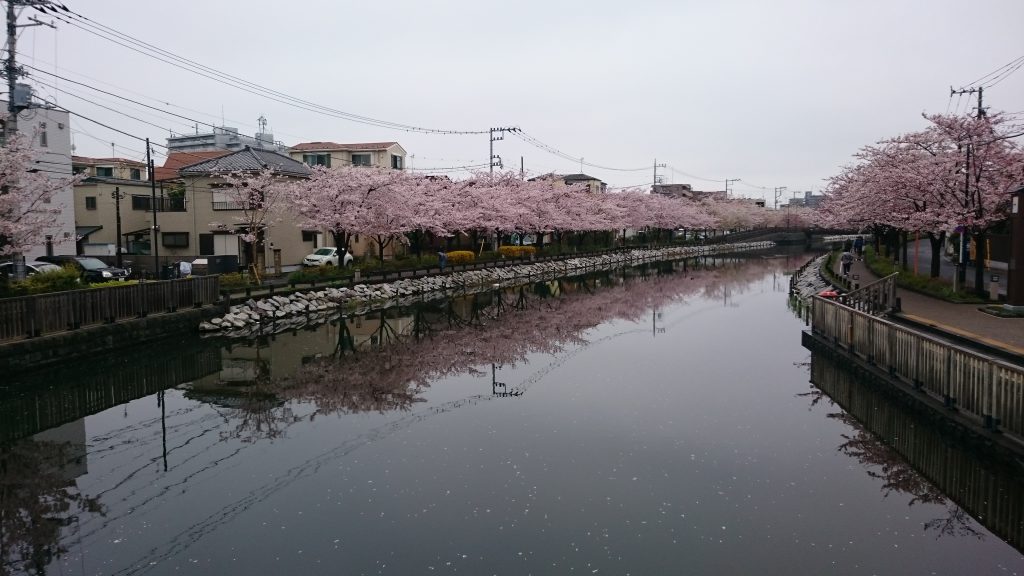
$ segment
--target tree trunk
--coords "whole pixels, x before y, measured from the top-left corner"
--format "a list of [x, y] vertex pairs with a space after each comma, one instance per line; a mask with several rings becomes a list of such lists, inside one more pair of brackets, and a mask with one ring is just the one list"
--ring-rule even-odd
[[929, 272], [930, 278], [939, 278], [941, 269], [941, 252], [945, 239], [945, 231], [941, 231], [938, 235], [932, 232], [928, 232], [927, 235], [931, 248], [931, 254]]
[[907, 272], [908, 268], [908, 232], [904, 230], [900, 230], [900, 237], [902, 252], [902, 269]]
[[981, 231], [973, 235], [972, 240], [975, 246], [975, 256], [974, 260], [975, 272], [975, 293], [982, 298], [987, 297], [987, 292], [984, 285], [985, 263], [987, 259], [987, 235], [985, 231]]

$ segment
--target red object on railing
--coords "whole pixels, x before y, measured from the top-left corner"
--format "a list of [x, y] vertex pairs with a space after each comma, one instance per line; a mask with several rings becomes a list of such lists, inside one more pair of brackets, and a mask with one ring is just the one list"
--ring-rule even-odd
[[824, 290], [819, 292], [818, 296], [825, 298], [836, 298], [840, 295], [837, 291], [833, 290]]

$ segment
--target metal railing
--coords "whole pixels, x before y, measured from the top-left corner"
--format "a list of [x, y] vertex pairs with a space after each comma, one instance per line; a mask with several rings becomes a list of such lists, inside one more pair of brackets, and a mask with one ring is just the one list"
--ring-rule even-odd
[[[1024, 366], [1009, 363], [894, 323], [842, 303], [815, 296], [812, 300], [811, 324], [813, 333], [872, 365], [888, 371], [889, 375], [942, 402], [946, 406], [974, 419], [978, 425], [991, 429], [999, 429], [1024, 444]], [[870, 298], [860, 300], [867, 309], [883, 305]]]
[[219, 276], [200, 276], [184, 279], [145, 282], [92, 289], [84, 289], [21, 297], [0, 299], [0, 342], [28, 338], [95, 325], [114, 323], [119, 320], [144, 317], [150, 314], [173, 312], [181, 309], [202, 307], [216, 303], [219, 298]]
[[896, 279], [898, 272], [890, 275], [868, 284], [858, 289], [843, 294], [840, 298], [840, 302], [849, 307], [876, 316], [883, 315], [897, 309], [896, 290]]

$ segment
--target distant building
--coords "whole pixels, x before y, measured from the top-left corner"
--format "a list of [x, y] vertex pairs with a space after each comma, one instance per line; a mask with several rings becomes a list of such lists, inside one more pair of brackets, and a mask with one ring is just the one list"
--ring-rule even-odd
[[557, 184], [568, 186], [577, 185], [585, 185], [591, 193], [603, 193], [607, 191], [607, 184], [599, 179], [582, 173], [561, 175], [553, 173], [550, 173], [528, 179], [531, 181], [542, 180], [550, 180]]
[[219, 150], [236, 151], [242, 150], [247, 147], [283, 153], [289, 149], [282, 143], [275, 141], [272, 133], [261, 132], [251, 136], [239, 133], [238, 128], [228, 127], [218, 127], [207, 133], [197, 133], [193, 135], [184, 135], [172, 136], [167, 139], [167, 147], [170, 152], [199, 152]]
[[[53, 178], [69, 178], [72, 174], [70, 125], [68, 112], [36, 104], [31, 102], [31, 89], [27, 85], [19, 84], [20, 90], [15, 94], [23, 94], [25, 108], [18, 113], [18, 130], [24, 134], [33, 135], [37, 169]], [[54, 233], [23, 254], [27, 262], [48, 253], [59, 254], [75, 254], [75, 244], [76, 236], [73, 189], [69, 184], [66, 189], [55, 194], [49, 203], [49, 207], [58, 207], [60, 211], [56, 218]], [[0, 101], [3, 110], [7, 109], [8, 105], [7, 101]], [[14, 102], [18, 103], [20, 99], [16, 97]]]
[[347, 144], [331, 142], [317, 142], [297, 143], [286, 152], [293, 158], [310, 166], [338, 167], [343, 166], [372, 166], [402, 170], [405, 166], [406, 151], [398, 142], [351, 143]]
[[676, 198], [693, 198], [693, 193], [692, 186], [689, 184], [654, 184], [651, 189], [651, 193]]
[[818, 208], [822, 202], [825, 198], [824, 194], [815, 195], [810, 191], [806, 191], [804, 199], [804, 206], [811, 208]]

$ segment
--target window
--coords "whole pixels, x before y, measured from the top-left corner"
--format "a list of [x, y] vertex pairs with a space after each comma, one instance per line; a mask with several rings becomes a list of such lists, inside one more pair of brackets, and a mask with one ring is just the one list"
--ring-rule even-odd
[[316, 238], [317, 232], [313, 230], [302, 230], [301, 232], [302, 242], [316, 242]]
[[173, 248], [183, 248], [189, 246], [189, 234], [186, 232], [162, 232], [162, 243], [164, 247]]
[[329, 168], [331, 165], [331, 155], [325, 153], [321, 154], [303, 154], [303, 162], [310, 166], [323, 166]]
[[211, 233], [201, 233], [199, 236], [199, 255], [214, 255], [214, 235]]
[[96, 167], [96, 176], [103, 178], [113, 178], [113, 167]]
[[94, 196], [86, 196], [85, 199], [85, 206], [87, 210], [97, 210], [97, 198]]
[[403, 168], [403, 157], [396, 155], [391, 155], [391, 167], [394, 169], [399, 169], [399, 170]]
[[366, 154], [352, 154], [351, 161], [353, 166], [371, 166], [371, 154]]
[[130, 171], [130, 179], [133, 180], [141, 180], [141, 170], [138, 168], [131, 168]]
[[[48, 146], [48, 140], [47, 133], [44, 129], [39, 132], [39, 146], [44, 148]], [[45, 127], [45, 124], [41, 125]]]

